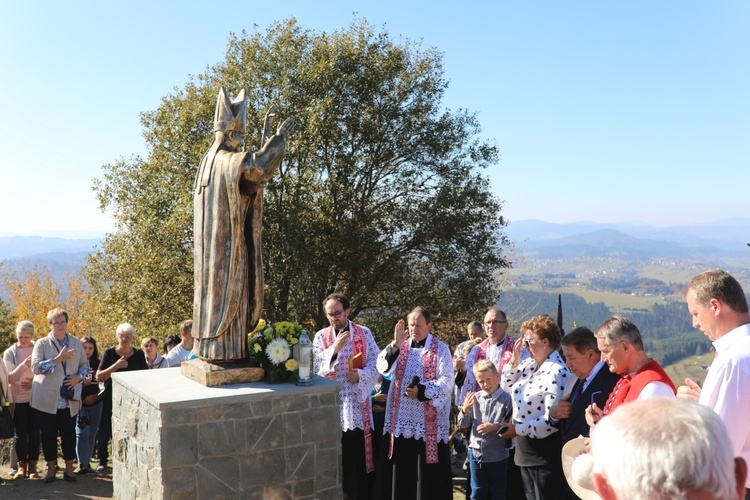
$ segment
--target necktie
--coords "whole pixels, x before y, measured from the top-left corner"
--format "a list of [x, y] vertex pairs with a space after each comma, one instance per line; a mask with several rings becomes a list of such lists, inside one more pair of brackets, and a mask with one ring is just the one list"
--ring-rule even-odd
[[424, 340], [418, 341], [413, 340], [412, 339], [410, 348], [421, 348], [425, 347], [426, 341], [426, 337]]
[[585, 382], [585, 379], [578, 379], [574, 386], [573, 390], [569, 399], [570, 402], [573, 403], [581, 396]]

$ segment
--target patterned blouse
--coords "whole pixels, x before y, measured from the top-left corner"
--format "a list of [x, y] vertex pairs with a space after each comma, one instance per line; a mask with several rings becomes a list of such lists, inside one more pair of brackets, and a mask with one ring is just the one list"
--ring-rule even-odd
[[533, 438], [544, 438], [559, 430], [550, 423], [550, 409], [563, 395], [565, 386], [571, 375], [559, 353], [555, 350], [540, 366], [530, 357], [520, 363], [514, 369], [509, 362], [502, 368], [501, 387], [513, 397], [515, 430], [518, 435]]

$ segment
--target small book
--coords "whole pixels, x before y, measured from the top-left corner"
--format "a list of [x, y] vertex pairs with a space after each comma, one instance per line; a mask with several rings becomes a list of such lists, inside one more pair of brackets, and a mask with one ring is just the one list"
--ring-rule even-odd
[[349, 358], [348, 362], [350, 371], [354, 369], [362, 369], [364, 368], [363, 364], [362, 353], [358, 352]]

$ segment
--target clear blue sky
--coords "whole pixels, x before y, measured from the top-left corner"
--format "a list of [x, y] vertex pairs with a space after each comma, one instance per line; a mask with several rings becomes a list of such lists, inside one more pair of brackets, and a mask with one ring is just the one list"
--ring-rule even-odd
[[349, 26], [354, 12], [397, 36], [420, 39], [444, 52], [444, 70], [451, 84], [443, 105], [477, 111], [485, 137], [496, 143], [503, 157], [489, 172], [494, 193], [506, 202], [502, 213], [511, 221], [535, 218], [553, 222], [595, 221], [602, 222], [638, 221], [658, 226], [708, 222], [739, 216], [750, 217], [750, 1], [661, 0], [602, 1], [370, 2], [309, 1], [212, 3], [189, 1], [74, 2], [2, 0], [0, 6], [0, 140], [2, 183], [0, 236], [26, 234], [76, 237], [100, 235], [114, 227], [110, 218], [101, 214], [91, 188], [103, 165], [134, 154], [146, 155], [138, 113], [156, 108], [162, 97], [223, 58], [229, 34], [294, 16], [303, 27], [325, 32]]

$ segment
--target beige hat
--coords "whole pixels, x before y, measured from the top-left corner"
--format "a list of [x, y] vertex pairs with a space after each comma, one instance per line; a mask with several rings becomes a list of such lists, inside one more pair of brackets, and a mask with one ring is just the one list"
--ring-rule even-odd
[[564, 446], [562, 450], [562, 465], [564, 474], [567, 482], [575, 494], [583, 500], [600, 500], [600, 496], [595, 492], [592, 479], [593, 457], [585, 451], [585, 446], [586, 438], [580, 437], [569, 441]]

